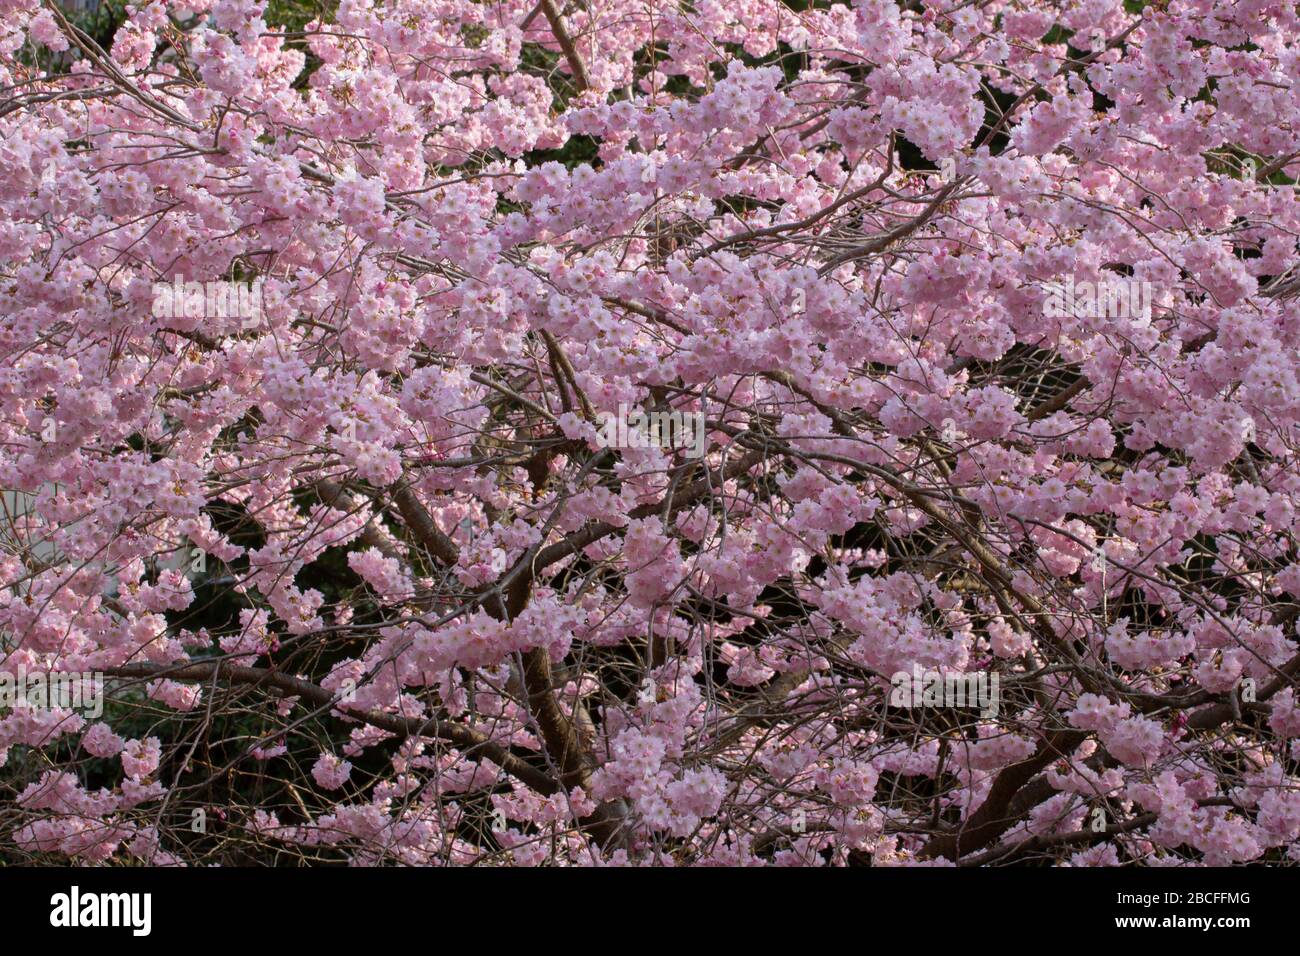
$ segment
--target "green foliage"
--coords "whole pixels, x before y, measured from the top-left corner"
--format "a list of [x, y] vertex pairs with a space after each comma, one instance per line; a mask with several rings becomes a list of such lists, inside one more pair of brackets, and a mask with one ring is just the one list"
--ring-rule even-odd
[[68, 13], [69, 20], [94, 40], [102, 48], [108, 51], [116, 31], [127, 18], [126, 0], [101, 0], [94, 12], [81, 10]]
[[337, 0], [268, 0], [265, 17], [268, 24], [290, 31], [300, 31], [310, 22], [315, 19], [325, 22], [332, 22], [337, 8]]

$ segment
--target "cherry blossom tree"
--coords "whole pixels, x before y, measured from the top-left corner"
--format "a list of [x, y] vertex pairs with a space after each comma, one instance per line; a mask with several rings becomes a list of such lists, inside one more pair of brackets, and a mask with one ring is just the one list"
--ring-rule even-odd
[[[1293, 293], [1300, 212], [1300, 14], [1278, 0], [692, 0], [346, 0], [300, 17], [257, 0], [160, 0], [128, 7], [106, 36], [50, 0], [0, 0], [0, 657], [12, 698], [0, 711], [0, 850], [7, 861], [565, 865], [1180, 865], [1300, 861], [1299, 553], [1300, 315]], [[609, 442], [601, 424], [631, 414], [697, 424], [697, 448], [659, 436]], [[997, 699], [949, 700], [967, 678]]]

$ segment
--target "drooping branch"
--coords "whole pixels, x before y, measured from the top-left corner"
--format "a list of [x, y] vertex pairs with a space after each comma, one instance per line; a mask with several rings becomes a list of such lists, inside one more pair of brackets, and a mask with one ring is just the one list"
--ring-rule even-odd
[[294, 696], [321, 707], [330, 707], [339, 713], [402, 737], [425, 737], [444, 741], [457, 747], [466, 757], [476, 760], [488, 759], [538, 793], [549, 795], [558, 790], [555, 781], [520, 757], [480, 732], [461, 724], [436, 718], [420, 719], [350, 707], [339, 695], [308, 681], [270, 669], [230, 664], [225, 662], [195, 662], [175, 665], [138, 663], [127, 664], [104, 670], [105, 676], [141, 680], [166, 679], [180, 682], [199, 683], [216, 679], [221, 682], [271, 688], [284, 696]]

